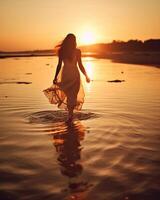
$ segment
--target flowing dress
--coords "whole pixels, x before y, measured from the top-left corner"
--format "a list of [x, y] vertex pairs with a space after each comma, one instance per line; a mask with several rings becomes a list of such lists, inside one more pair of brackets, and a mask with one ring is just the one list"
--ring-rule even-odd
[[83, 86], [81, 80], [80, 73], [77, 64], [77, 56], [75, 55], [72, 60], [68, 59], [64, 59], [63, 61], [63, 65], [58, 75], [57, 79], [57, 83], [52, 85], [52, 86], [44, 90], [43, 91], [45, 95], [48, 99], [51, 104], [57, 104], [59, 109], [60, 108], [67, 110], [70, 108], [72, 108], [76, 110], [81, 110], [82, 106], [84, 102], [84, 95], [85, 97]]

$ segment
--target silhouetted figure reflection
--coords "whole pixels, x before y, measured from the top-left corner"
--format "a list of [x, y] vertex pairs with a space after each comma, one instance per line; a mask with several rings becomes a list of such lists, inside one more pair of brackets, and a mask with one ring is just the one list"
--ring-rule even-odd
[[87, 183], [82, 179], [81, 175], [83, 170], [83, 166], [80, 162], [81, 156], [81, 150], [82, 148], [80, 143], [84, 138], [85, 134], [85, 130], [83, 125], [79, 122], [75, 122], [73, 123], [65, 123], [64, 127], [60, 130], [64, 130], [62, 132], [54, 133], [53, 136], [53, 143], [55, 147], [58, 154], [58, 158], [57, 159], [59, 163], [61, 172], [63, 175], [69, 177], [69, 188], [71, 192], [81, 192], [86, 190], [87, 188]]

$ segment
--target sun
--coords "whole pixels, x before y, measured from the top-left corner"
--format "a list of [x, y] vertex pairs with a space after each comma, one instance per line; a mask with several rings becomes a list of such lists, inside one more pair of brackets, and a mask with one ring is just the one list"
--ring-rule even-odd
[[90, 31], [85, 31], [87, 32], [84, 32], [81, 34], [79, 39], [81, 44], [83, 45], [87, 45], [91, 44], [96, 43], [96, 38], [94, 33]]

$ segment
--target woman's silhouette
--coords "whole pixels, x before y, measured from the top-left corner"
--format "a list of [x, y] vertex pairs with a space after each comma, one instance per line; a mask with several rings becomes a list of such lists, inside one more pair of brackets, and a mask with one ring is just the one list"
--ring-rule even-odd
[[[48, 98], [51, 104], [58, 104], [58, 108], [63, 108], [68, 111], [68, 121], [72, 121], [73, 117], [73, 110], [80, 110], [82, 107], [84, 100], [84, 95], [83, 84], [82, 86], [79, 70], [84, 74], [87, 82], [91, 82], [82, 63], [81, 57], [81, 53], [80, 49], [77, 49], [76, 38], [74, 34], [68, 34], [65, 38], [59, 46], [58, 44], [58, 58], [59, 58], [57, 67], [55, 75], [53, 82], [53, 86], [45, 90], [44, 89], [44, 93]], [[62, 65], [63, 62], [63, 67]], [[79, 65], [79, 69], [78, 68]]]

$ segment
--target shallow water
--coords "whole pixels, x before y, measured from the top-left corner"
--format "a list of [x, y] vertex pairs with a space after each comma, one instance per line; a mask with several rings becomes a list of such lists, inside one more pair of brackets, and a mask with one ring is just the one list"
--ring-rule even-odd
[[[89, 58], [84, 58], [83, 61], [92, 80], [90, 84], [84, 84], [85, 92], [85, 101], [82, 111], [75, 114], [75, 122], [72, 124], [65, 123], [66, 115], [65, 111], [58, 110], [56, 106], [50, 105], [42, 92], [42, 90], [50, 86], [54, 75], [57, 57], [31, 57], [29, 58], [12, 58], [0, 60], [0, 128], [1, 132], [0, 137], [0, 195], [1, 199], [26, 200], [39, 200], [43, 199], [52, 200], [70, 199], [87, 200], [97, 199], [98, 200], [156, 200], [160, 199], [160, 173], [159, 169], [160, 165], [160, 70], [154, 67], [124, 64], [112, 63], [108, 60]], [[126, 80], [120, 83], [111, 83], [106, 81], [116, 79]]]

